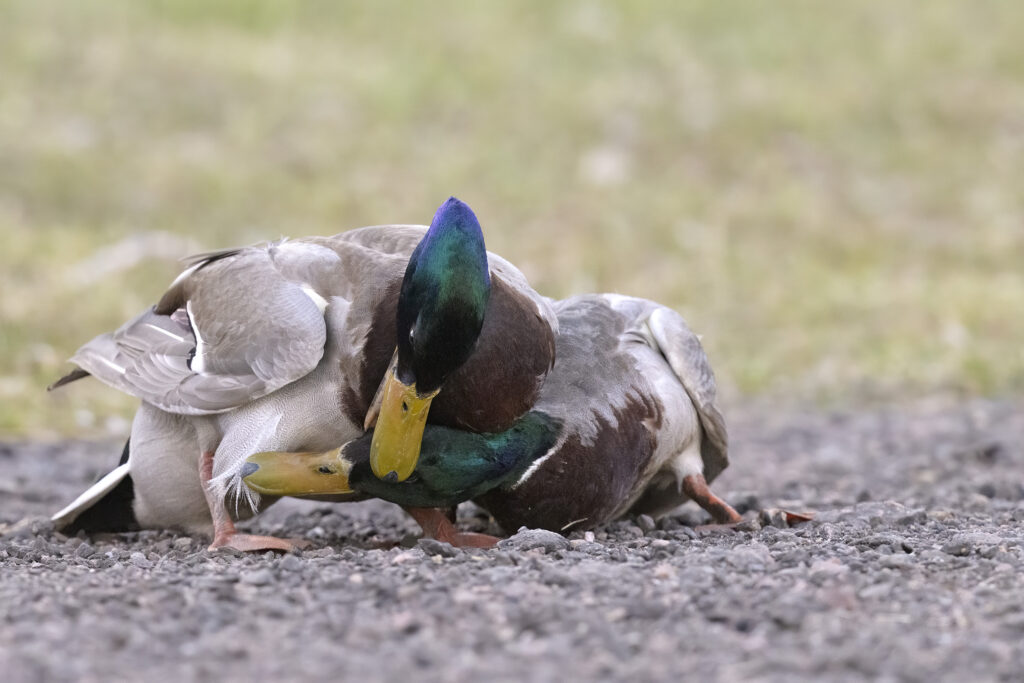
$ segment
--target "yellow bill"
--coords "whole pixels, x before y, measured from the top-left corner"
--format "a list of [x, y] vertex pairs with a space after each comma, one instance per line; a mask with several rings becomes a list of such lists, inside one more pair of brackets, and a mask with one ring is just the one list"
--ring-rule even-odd
[[434, 392], [427, 396], [419, 396], [414, 385], [403, 384], [394, 374], [389, 372], [386, 376], [380, 400], [380, 407], [370, 449], [370, 459], [371, 469], [378, 478], [389, 481], [404, 481], [413, 473], [418, 462], [423, 434], [431, 402], [438, 392]]
[[323, 494], [331, 495], [352, 493], [349, 483], [349, 475], [352, 464], [342, 457], [340, 447], [322, 453], [310, 452], [262, 452], [249, 456], [242, 468], [243, 481], [253, 490], [261, 494], [277, 496], [299, 496]]

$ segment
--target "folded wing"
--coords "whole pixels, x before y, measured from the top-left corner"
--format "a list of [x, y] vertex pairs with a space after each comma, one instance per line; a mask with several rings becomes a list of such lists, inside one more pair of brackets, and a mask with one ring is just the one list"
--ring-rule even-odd
[[287, 250], [308, 268], [310, 260], [337, 259], [335, 252], [312, 244], [288, 243], [268, 247], [253, 247], [204, 255], [177, 279], [156, 306], [134, 318], [113, 333], [103, 334], [84, 345], [70, 360], [81, 368], [56, 383], [55, 387], [84, 375], [81, 370], [114, 387], [172, 413], [195, 415], [223, 412], [270, 393], [313, 371], [324, 353], [326, 327], [323, 312], [328, 300], [310, 284], [294, 278], [294, 268], [280, 268], [274, 251]]

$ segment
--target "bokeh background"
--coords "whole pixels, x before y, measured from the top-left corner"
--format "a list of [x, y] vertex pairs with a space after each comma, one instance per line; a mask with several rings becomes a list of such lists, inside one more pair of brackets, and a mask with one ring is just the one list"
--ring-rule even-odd
[[521, 266], [537, 289], [556, 298], [584, 291], [614, 291], [652, 298], [679, 309], [702, 334], [728, 402], [763, 401], [824, 405], [1020, 393], [1024, 384], [1024, 8], [1021, 2], [545, 2], [472, 3], [69, 0], [0, 1], [0, 434], [43, 437], [124, 433], [135, 402], [93, 382], [81, 382], [56, 396], [43, 391], [79, 344], [154, 303], [190, 252], [287, 236], [330, 234], [370, 223], [428, 222], [436, 206], [452, 193], [471, 203], [482, 220], [489, 247]]

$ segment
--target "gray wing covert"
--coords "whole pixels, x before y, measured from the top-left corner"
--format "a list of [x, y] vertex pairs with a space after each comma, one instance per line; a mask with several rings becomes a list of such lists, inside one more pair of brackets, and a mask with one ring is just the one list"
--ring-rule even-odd
[[293, 261], [314, 269], [309, 260], [337, 258], [331, 251], [300, 243], [231, 250], [210, 255], [195, 263], [178, 278], [156, 307], [137, 316], [113, 333], [100, 336], [83, 346], [71, 361], [104, 382], [169, 412], [194, 415], [223, 412], [272, 392], [313, 371], [325, 351], [326, 327], [323, 312], [329, 293], [321, 294], [311, 285], [293, 277], [294, 267], [280, 268], [272, 257], [272, 249], [289, 251]]
[[648, 326], [661, 352], [684, 387], [699, 414], [705, 437], [702, 441], [702, 453], [706, 478], [710, 483], [728, 464], [728, 435], [724, 419], [717, 406], [715, 376], [699, 339], [680, 315], [670, 309], [660, 306], [653, 311], [648, 320]]

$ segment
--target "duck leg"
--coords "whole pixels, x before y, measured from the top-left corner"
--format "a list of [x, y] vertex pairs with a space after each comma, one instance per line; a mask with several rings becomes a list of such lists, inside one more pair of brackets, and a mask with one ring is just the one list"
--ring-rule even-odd
[[199, 458], [199, 472], [206, 500], [212, 516], [214, 529], [212, 542], [208, 550], [229, 547], [242, 551], [261, 551], [270, 550], [286, 552], [293, 551], [309, 543], [302, 541], [294, 541], [267, 536], [247, 534], [237, 532], [235, 525], [224, 504], [223, 495], [219, 495], [211, 485], [214, 451], [204, 451]]
[[438, 508], [426, 508], [406, 507], [405, 509], [417, 522], [423, 531], [423, 537], [437, 540], [458, 547], [490, 548], [495, 546], [500, 539], [491, 535], [469, 532], [460, 532], [449, 519], [444, 509]]
[[711, 492], [703, 475], [699, 474], [691, 474], [684, 477], [682, 483], [682, 490], [688, 497], [710, 513], [716, 524], [734, 524], [742, 521], [742, 517], [726, 502]]

